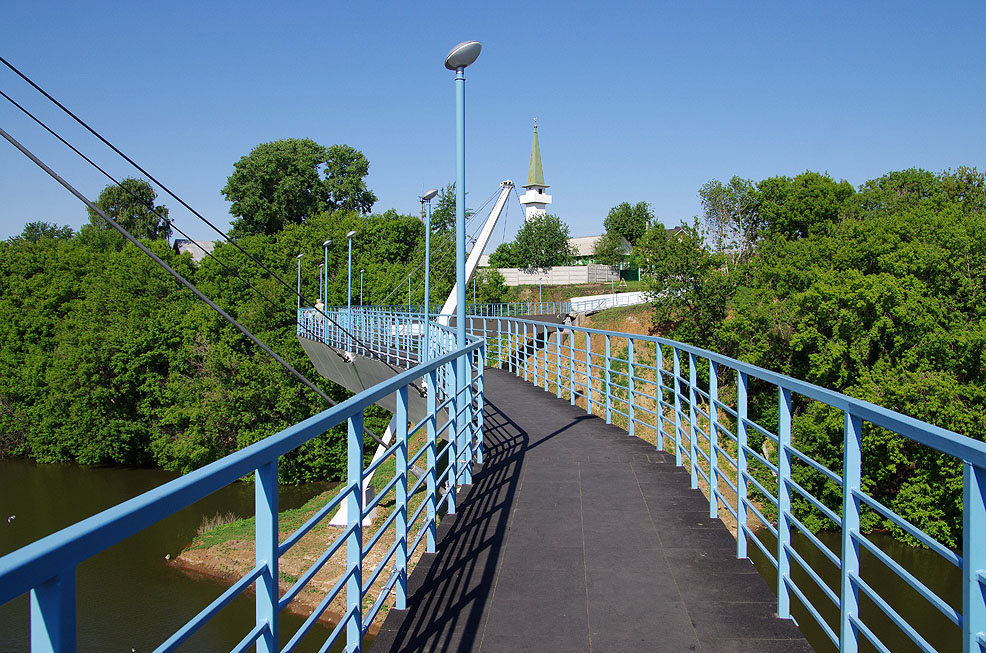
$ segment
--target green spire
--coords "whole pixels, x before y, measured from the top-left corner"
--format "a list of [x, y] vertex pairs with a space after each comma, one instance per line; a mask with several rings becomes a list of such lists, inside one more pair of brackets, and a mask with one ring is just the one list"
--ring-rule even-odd
[[528, 179], [525, 188], [537, 187], [548, 188], [544, 181], [537, 129], [537, 120], [535, 117], [532, 148]]

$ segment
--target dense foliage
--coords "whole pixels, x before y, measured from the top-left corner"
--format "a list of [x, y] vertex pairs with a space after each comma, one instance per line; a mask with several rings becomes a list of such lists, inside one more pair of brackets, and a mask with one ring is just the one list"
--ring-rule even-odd
[[364, 179], [368, 173], [370, 163], [361, 152], [347, 145], [323, 146], [309, 139], [284, 139], [259, 145], [234, 164], [234, 169], [221, 193], [231, 202], [230, 213], [237, 218], [233, 222], [232, 235], [275, 234], [289, 224], [299, 224], [318, 213], [340, 211], [369, 213], [377, 198], [367, 187]]
[[[168, 220], [168, 209], [163, 206], [155, 206], [156, 193], [148, 180], [132, 178], [124, 178], [117, 184], [107, 185], [101, 193], [95, 203], [100, 210], [137, 238], [155, 239], [171, 237], [171, 226]], [[91, 226], [98, 229], [111, 229], [110, 225], [94, 210], [87, 209]]]
[[[656, 327], [667, 335], [854, 396], [980, 440], [986, 430], [986, 369], [983, 356], [986, 336], [986, 178], [974, 170], [964, 168], [936, 175], [919, 169], [896, 172], [863, 184], [858, 189], [816, 173], [767, 179], [755, 184], [741, 180], [702, 188], [708, 198], [705, 221], [713, 230], [704, 235], [697, 225], [669, 238], [661, 224], [648, 231], [641, 245], [654, 299]], [[878, 428], [864, 428], [864, 482], [865, 490], [949, 546], [961, 543], [962, 465], [949, 457]], [[801, 450], [840, 473], [844, 421], [841, 413], [795, 396], [794, 439]], [[838, 510], [842, 491], [805, 467], [795, 474], [797, 481]], [[750, 398], [757, 419], [770, 428], [776, 428], [776, 392], [764, 391]], [[821, 528], [833, 526], [803, 502], [796, 506], [810, 527]], [[866, 526], [899, 532], [874, 512], [865, 512]], [[750, 440], [758, 450], [763, 442]]]
[[635, 245], [644, 234], [649, 224], [654, 218], [654, 214], [649, 204], [645, 202], [639, 202], [633, 205], [627, 202], [622, 202], [610, 210], [604, 222], [604, 226], [607, 234], [613, 234], [625, 238], [631, 245]]
[[[43, 462], [73, 460], [88, 464], [156, 465], [182, 471], [192, 470], [327, 408], [317, 397], [115, 232], [86, 226], [79, 235], [13, 239], [0, 245], [0, 362], [5, 372], [0, 381], [0, 454], [27, 455]], [[349, 395], [317, 375], [295, 338], [295, 285], [300, 252], [305, 305], [312, 305], [318, 295], [318, 266], [324, 259], [323, 242], [330, 238], [327, 298], [330, 304], [345, 304], [347, 285], [346, 231], [353, 230], [353, 270], [365, 269], [365, 301], [383, 303], [395, 285], [402, 299], [406, 276], [411, 273], [417, 301], [421, 301], [421, 271], [415, 272], [423, 257], [423, 226], [419, 218], [390, 213], [363, 217], [349, 211], [313, 215], [303, 224], [291, 224], [275, 234], [242, 237], [237, 244], [288, 282], [282, 286], [231, 244], [217, 245], [214, 256], [194, 265], [188, 255], [177, 256], [164, 240], [146, 241], [155, 252], [338, 401]], [[281, 479], [289, 483], [338, 477], [345, 464], [345, 437], [342, 429], [334, 429], [280, 460]], [[436, 269], [432, 281], [436, 302], [444, 299], [451, 287], [450, 269]], [[389, 417], [382, 409], [368, 411], [367, 426], [381, 434]], [[450, 258], [440, 243], [434, 257], [440, 261]]]
[[569, 242], [569, 226], [555, 215], [545, 213], [535, 215], [522, 223], [513, 241], [501, 244], [490, 257], [490, 266], [498, 268], [510, 268], [515, 267], [531, 273], [538, 271], [545, 271], [554, 266], [566, 265], [575, 253], [574, 249]]

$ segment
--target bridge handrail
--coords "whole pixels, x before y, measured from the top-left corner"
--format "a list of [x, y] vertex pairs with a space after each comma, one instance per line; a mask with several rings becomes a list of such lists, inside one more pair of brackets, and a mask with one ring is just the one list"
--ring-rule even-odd
[[[407, 390], [414, 381], [427, 376], [433, 388], [440, 372], [454, 377], [456, 359], [484, 356], [485, 341], [470, 338], [472, 342], [399, 374], [322, 412], [219, 460], [45, 537], [0, 558], [0, 605], [27, 592], [32, 591], [32, 649], [75, 648], [75, 567], [86, 559], [250, 473], [257, 472], [258, 492], [273, 490], [273, 504], [276, 508], [277, 462], [280, 456], [347, 420], [350, 424], [350, 458], [354, 458], [352, 441], [355, 433], [361, 442], [362, 429], [353, 429], [353, 420], [362, 422], [362, 410], [389, 395], [403, 393], [405, 405]], [[469, 448], [464, 465], [470, 468], [475, 453], [481, 461], [482, 430], [473, 444], [476, 429], [482, 429], [481, 415], [475, 424], [470, 416], [467, 433], [460, 433], [457, 444]], [[454, 487], [464, 475], [471, 479], [471, 472], [456, 465], [449, 469], [450, 489], [445, 499], [451, 513], [455, 511]], [[351, 459], [349, 477], [340, 494], [360, 495], [363, 473], [361, 468], [354, 481]], [[472, 406], [473, 384], [477, 384], [478, 404], [482, 408], [482, 382], [480, 365], [478, 382], [466, 383], [466, 406]], [[274, 556], [278, 558], [276, 509], [272, 516], [257, 512], [258, 536], [263, 517], [273, 522]], [[428, 437], [434, 437], [436, 409], [434, 393], [429, 393]], [[272, 601], [266, 610], [275, 622], [280, 610], [276, 588], [277, 576], [274, 572]], [[354, 517], [350, 511], [350, 528], [342, 533], [348, 537], [356, 530], [362, 531], [362, 515]], [[354, 636], [353, 628], [347, 627], [349, 645], [362, 638], [366, 626], [361, 623]], [[358, 617], [361, 613], [358, 600], [349, 600], [351, 610]], [[429, 479], [429, 491], [434, 493], [437, 480]], [[429, 534], [429, 549], [434, 548], [433, 527]], [[431, 474], [435, 474], [434, 459], [430, 454]], [[407, 434], [406, 405], [403, 433]], [[356, 512], [363, 512], [361, 498]], [[258, 589], [258, 611], [262, 592]], [[434, 510], [429, 510], [429, 518], [434, 519]], [[356, 461], [362, 469], [361, 454]], [[240, 583], [241, 591], [250, 583]], [[379, 610], [382, 599], [373, 607]]]
[[[703, 480], [708, 490], [710, 518], [718, 518], [721, 507], [738, 520], [737, 557], [746, 558], [749, 539], [777, 570], [777, 614], [790, 619], [793, 595], [840, 650], [855, 651], [864, 638], [881, 650], [888, 649], [859, 616], [860, 591], [921, 650], [934, 650], [916, 629], [861, 579], [860, 552], [864, 548], [960, 630], [965, 653], [972, 653], [986, 642], [986, 443], [864, 401], [698, 347], [659, 337], [509, 317], [471, 318], [466, 328], [487, 340], [487, 365], [499, 364], [557, 396], [583, 402], [588, 413], [598, 412], [609, 423], [622, 418], [630, 435], [644, 428], [653, 430], [658, 451], [669, 440], [678, 466], [689, 465], [693, 489]], [[862, 491], [862, 447], [865, 421], [963, 461], [963, 555], [956, 554], [886, 505]], [[963, 609], [959, 612], [862, 535], [861, 525], [862, 506], [874, 510], [962, 571]], [[828, 405], [845, 414], [842, 469], [835, 472], [798, 449], [792, 434], [792, 397], [797, 395]], [[791, 499], [803, 498], [842, 531], [842, 549], [837, 557], [798, 519]], [[749, 417], [748, 391], [750, 379], [758, 379], [777, 389], [778, 429], [775, 434]], [[799, 464], [842, 488], [841, 514], [837, 514], [793, 478], [792, 469]], [[796, 531], [840, 568], [840, 586], [833, 591], [793, 547], [791, 536]], [[839, 611], [839, 623], [831, 627], [813, 604], [794, 580], [796, 570], [816, 584]], [[719, 393], [719, 375], [724, 368], [735, 371], [735, 406], [730, 406]], [[757, 537], [748, 521], [752, 515], [778, 539], [773, 552]], [[777, 511], [775, 527], [748, 494], [750, 485]], [[772, 442], [775, 450], [761, 454], [748, 445], [747, 432], [760, 434]], [[705, 382], [698, 381], [700, 362], [708, 364]], [[614, 356], [613, 343], [627, 348]], [[653, 354], [653, 363], [638, 354]]]

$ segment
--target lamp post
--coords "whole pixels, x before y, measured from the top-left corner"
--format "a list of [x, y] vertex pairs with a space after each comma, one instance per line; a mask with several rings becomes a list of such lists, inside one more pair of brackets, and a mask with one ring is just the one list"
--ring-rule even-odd
[[364, 305], [363, 304], [363, 276], [365, 272], [365, 269], [361, 269], [360, 272], [360, 306]]
[[328, 278], [328, 268], [327, 253], [329, 245], [331, 245], [332, 241], [331, 239], [327, 239], [327, 240], [323, 242], [324, 256], [324, 289], [323, 306], [327, 306], [327, 300], [328, 290], [327, 286]]
[[324, 273], [325, 265], [321, 262], [318, 267], [319, 273], [319, 296], [317, 301], [324, 309], [325, 303], [323, 298], [324, 296], [324, 285], [325, 277]]
[[296, 258], [297, 258], [298, 263], [297, 267], [298, 271], [297, 278], [297, 309], [300, 314], [301, 300], [301, 259], [304, 254], [298, 254]]
[[[478, 58], [482, 45], [477, 41], [464, 41], [453, 48], [447, 56], [444, 65], [449, 70], [455, 71], [456, 109], [456, 157], [457, 163], [456, 190], [456, 341], [459, 348], [466, 346], [465, 303], [466, 299], [465, 258], [465, 199], [466, 191], [465, 168], [465, 81], [464, 70]], [[457, 456], [452, 465], [453, 473], [450, 491], [454, 492], [458, 462], [463, 456], [466, 412], [457, 408], [456, 437], [459, 443], [456, 447]], [[462, 405], [466, 385], [467, 365], [466, 357], [462, 356], [457, 359], [457, 366], [455, 394], [457, 407]], [[470, 465], [466, 465], [465, 482], [471, 483]], [[449, 513], [455, 512], [450, 498]]]
[[[347, 327], [350, 332], [352, 331], [352, 324], [351, 285], [352, 249], [352, 239], [356, 234], [356, 230], [347, 232], [346, 236], [348, 241], [348, 257], [347, 280], [347, 308], [348, 322]], [[347, 342], [350, 340], [347, 336]]]
[[437, 189], [431, 189], [424, 193], [420, 199], [423, 205], [427, 202], [427, 207], [425, 227], [425, 241], [426, 249], [425, 253], [424, 304], [424, 352], [423, 361], [429, 360], [430, 354], [430, 284], [430, 237], [431, 229], [430, 225], [431, 201], [438, 193]]

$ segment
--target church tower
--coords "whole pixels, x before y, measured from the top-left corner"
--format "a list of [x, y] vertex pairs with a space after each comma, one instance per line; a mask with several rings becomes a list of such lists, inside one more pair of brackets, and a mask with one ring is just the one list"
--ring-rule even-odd
[[546, 206], [551, 203], [552, 197], [544, 192], [548, 187], [544, 181], [537, 128], [537, 121], [535, 117], [531, 157], [527, 182], [523, 187], [528, 190], [520, 198], [520, 202], [525, 208], [525, 219], [529, 220], [538, 215], [546, 214]]

